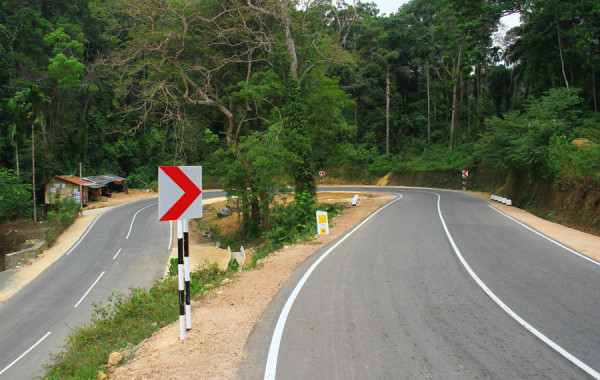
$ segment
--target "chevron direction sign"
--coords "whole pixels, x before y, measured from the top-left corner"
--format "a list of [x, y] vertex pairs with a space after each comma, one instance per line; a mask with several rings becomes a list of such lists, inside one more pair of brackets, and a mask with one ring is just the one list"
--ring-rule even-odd
[[202, 217], [202, 166], [160, 166], [158, 172], [158, 184], [159, 188], [158, 207], [158, 213], [159, 221], [168, 221]]

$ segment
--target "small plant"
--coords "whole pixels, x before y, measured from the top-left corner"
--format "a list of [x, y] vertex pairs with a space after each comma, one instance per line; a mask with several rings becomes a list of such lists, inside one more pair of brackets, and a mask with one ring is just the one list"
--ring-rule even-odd
[[237, 260], [238, 259], [231, 259], [228, 264], [227, 269], [234, 272], [237, 272], [239, 268], [239, 264]]
[[54, 232], [52, 228], [47, 228], [44, 233], [44, 240], [49, 244], [53, 243], [56, 239]]

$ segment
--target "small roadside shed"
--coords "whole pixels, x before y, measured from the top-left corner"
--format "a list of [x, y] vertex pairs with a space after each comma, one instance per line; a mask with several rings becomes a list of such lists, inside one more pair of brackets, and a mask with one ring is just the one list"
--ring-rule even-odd
[[106, 175], [86, 177], [81, 178], [82, 195], [79, 195], [80, 179], [78, 176], [64, 175], [58, 175], [45, 182], [45, 204], [53, 204], [58, 200], [66, 198], [72, 198], [79, 202], [82, 200], [84, 204], [100, 200], [100, 196], [105, 195], [109, 196], [114, 192], [127, 192], [124, 178], [117, 176], [108, 174]]

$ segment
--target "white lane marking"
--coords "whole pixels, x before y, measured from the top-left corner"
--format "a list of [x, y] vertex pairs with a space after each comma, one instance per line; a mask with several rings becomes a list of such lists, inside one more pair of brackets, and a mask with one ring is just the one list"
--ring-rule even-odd
[[534, 233], [553, 243], [562, 248], [582, 258], [595, 264], [600, 266], [600, 262], [597, 261], [578, 252], [547, 236], [541, 233], [521, 222], [507, 214], [501, 211], [490, 205], [487, 205], [495, 211], [501, 214], [519, 224]]
[[456, 255], [464, 267], [470, 275], [485, 293], [510, 316], [538, 338], [575, 365], [596, 379], [600, 379], [600, 374], [568, 352], [528, 323], [517, 314], [498, 298], [485, 284], [476, 274], [466, 261], [456, 245], [449, 231], [442, 215], [440, 206], [441, 198], [439, 194], [435, 193], [438, 198], [437, 206], [440, 219], [448, 239], [450, 242]]
[[122, 249], [123, 248], [119, 248], [119, 249], [113, 258], [113, 260], [117, 260], [116, 259], [120, 253]]
[[284, 328], [288, 316], [294, 301], [311, 274], [322, 261], [340, 244], [355, 232], [378, 213], [384, 209], [402, 198], [400, 193], [397, 198], [378, 209], [353, 229], [331, 247], [316, 260], [303, 276], [294, 289], [283, 308], [278, 319], [273, 335], [270, 346], [266, 365], [264, 379], [274, 380], [275, 378], [278, 354]]
[[0, 375], [1, 375], [15, 364], [37, 346], [51, 334], [51, 330], [50, 332], [48, 332], [39, 340], [32, 346], [26, 351], [11, 363], [1, 371], [0, 370]]
[[105, 273], [106, 272], [102, 272], [95, 282], [91, 285], [91, 286], [78, 302], [74, 305], [74, 308], [78, 307], [78, 306], [88, 294], [92, 289], [98, 282]]
[[135, 213], [131, 223], [130, 226], [129, 231], [126, 237], [126, 241], [128, 239], [131, 233], [136, 216], [142, 211], [146, 209], [155, 205], [157, 205], [157, 203], [155, 203], [150, 205], [149, 205], [141, 209]]
[[77, 242], [74, 246], [72, 246], [66, 254], [67, 256], [83, 241], [86, 236], [91, 230], [95, 223], [100, 219], [103, 214], [99, 214], [93, 222], [84, 234]]

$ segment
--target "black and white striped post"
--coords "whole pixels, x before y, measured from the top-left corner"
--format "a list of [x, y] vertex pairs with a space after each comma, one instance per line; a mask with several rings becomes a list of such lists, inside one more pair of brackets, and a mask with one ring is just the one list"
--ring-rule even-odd
[[180, 339], [185, 341], [185, 301], [184, 278], [184, 260], [183, 237], [183, 220], [179, 219], [181, 220], [177, 220], [178, 242], [178, 274], [179, 296], [179, 309], [180, 331]]
[[[202, 166], [159, 166], [158, 171], [159, 194], [158, 201], [158, 215], [159, 221], [170, 221], [177, 220], [178, 252], [178, 274], [180, 329], [180, 340], [185, 340], [186, 327], [191, 330], [191, 314], [190, 273], [188, 229], [188, 218], [202, 218]], [[185, 243], [184, 240], [184, 230], [185, 232]]]
[[190, 331], [192, 327], [191, 312], [191, 299], [190, 276], [190, 269], [189, 246], [189, 220], [184, 218], [183, 223], [183, 228], [184, 250], [184, 260], [185, 282], [185, 303], [186, 329]]

